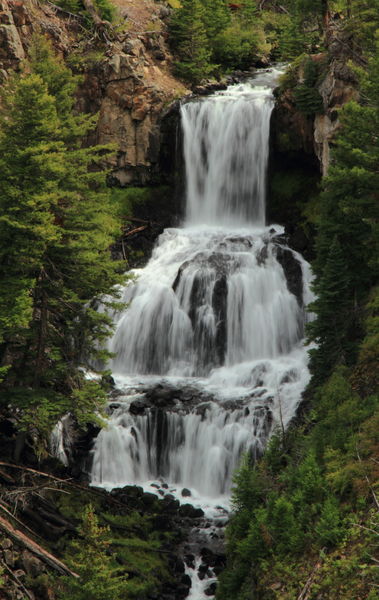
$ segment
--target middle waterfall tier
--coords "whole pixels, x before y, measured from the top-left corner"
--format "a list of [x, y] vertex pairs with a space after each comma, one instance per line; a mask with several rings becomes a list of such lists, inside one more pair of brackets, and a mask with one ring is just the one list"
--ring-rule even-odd
[[137, 273], [137, 283], [126, 286], [123, 299], [129, 307], [116, 317], [116, 330], [109, 349], [116, 355], [111, 364], [113, 372], [123, 374], [163, 374], [186, 376], [206, 376], [214, 369], [223, 365], [230, 366], [257, 359], [273, 358], [287, 354], [299, 343], [303, 335], [304, 314], [302, 264], [301, 258], [279, 243], [281, 238], [275, 230], [253, 233], [239, 230], [233, 231], [202, 229], [165, 230], [147, 267]]

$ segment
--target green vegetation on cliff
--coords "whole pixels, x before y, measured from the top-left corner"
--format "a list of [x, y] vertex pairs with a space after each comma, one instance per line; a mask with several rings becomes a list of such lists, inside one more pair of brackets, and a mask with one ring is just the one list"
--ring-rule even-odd
[[283, 435], [277, 431], [262, 461], [254, 465], [246, 458], [236, 476], [233, 498], [234, 511], [227, 533], [228, 566], [220, 579], [217, 600], [290, 600], [294, 598], [350, 600], [354, 598], [378, 599], [379, 490], [378, 477], [379, 424], [377, 367], [379, 355], [378, 288], [378, 195], [379, 55], [368, 38], [359, 48], [368, 62], [367, 69], [360, 71], [360, 100], [350, 102], [340, 110], [341, 127], [335, 141], [329, 173], [324, 182], [317, 209], [316, 258], [314, 262], [316, 300], [310, 305], [316, 316], [308, 331], [309, 339], [317, 344], [311, 351], [312, 378], [300, 424], [294, 425]]
[[118, 264], [111, 260], [109, 248], [120, 228], [105, 181], [105, 173], [95, 168], [110, 149], [102, 147], [82, 148], [82, 139], [96, 125], [93, 117], [73, 114], [73, 94], [78, 81], [57, 57], [56, 59], [44, 38], [36, 38], [31, 54], [31, 59], [24, 72], [11, 78], [4, 90], [2, 115], [0, 125], [1, 170], [0, 179], [1, 206], [0, 225], [0, 274], [2, 283], [0, 293], [0, 363], [4, 379], [2, 385], [2, 403], [20, 407], [20, 427], [28, 431], [33, 430], [41, 440], [49, 435], [51, 428], [60, 416], [71, 409], [82, 424], [95, 419], [94, 412], [105, 401], [105, 395], [97, 384], [85, 380], [80, 368], [100, 354], [97, 345], [109, 332], [110, 320], [96, 310], [96, 298], [104, 294], [111, 294], [114, 286], [120, 279]]

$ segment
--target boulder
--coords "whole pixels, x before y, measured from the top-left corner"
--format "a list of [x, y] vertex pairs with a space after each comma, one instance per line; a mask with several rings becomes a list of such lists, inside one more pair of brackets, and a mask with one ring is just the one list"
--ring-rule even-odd
[[196, 508], [190, 504], [184, 504], [180, 506], [179, 511], [180, 516], [188, 518], [202, 518], [204, 515], [204, 511], [200, 508]]

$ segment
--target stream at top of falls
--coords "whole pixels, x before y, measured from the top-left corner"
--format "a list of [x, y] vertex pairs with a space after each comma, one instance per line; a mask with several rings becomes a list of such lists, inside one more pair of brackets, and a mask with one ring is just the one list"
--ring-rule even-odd
[[[108, 425], [93, 442], [91, 484], [109, 489], [135, 484], [161, 494], [169, 493], [203, 508], [207, 517], [223, 519], [228, 508], [233, 474], [244, 451], [259, 458], [275, 428], [286, 427], [295, 414], [308, 379], [307, 350], [304, 344], [305, 307], [311, 299], [309, 266], [301, 256], [286, 246], [282, 227], [265, 223], [266, 184], [269, 149], [270, 116], [274, 105], [273, 89], [280, 73], [274, 68], [259, 73], [258, 77], [208, 97], [187, 102], [181, 108], [186, 184], [186, 217], [182, 227], [164, 230], [145, 269], [134, 270], [135, 280], [123, 289], [122, 300], [128, 304], [126, 309], [113, 315], [116, 328], [108, 346], [114, 356], [110, 365], [118, 393], [110, 405]], [[204, 583], [196, 579], [196, 569], [187, 567], [193, 583], [189, 598], [196, 600], [204, 599]]]

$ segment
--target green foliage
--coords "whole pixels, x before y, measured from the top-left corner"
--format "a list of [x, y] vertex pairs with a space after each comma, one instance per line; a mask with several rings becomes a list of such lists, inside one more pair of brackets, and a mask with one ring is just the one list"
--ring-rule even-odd
[[118, 566], [114, 558], [109, 552], [111, 541], [109, 527], [100, 527], [92, 505], [85, 508], [78, 532], [81, 539], [72, 540], [68, 562], [73, 571], [78, 574], [79, 578], [69, 577], [61, 578], [62, 588], [59, 592], [59, 597], [63, 600], [112, 600], [117, 600], [121, 597], [126, 599], [130, 597], [129, 592], [129, 582], [123, 569]]
[[264, 41], [264, 37], [261, 30], [257, 30], [249, 27], [239, 21], [234, 21], [224, 30], [216, 36], [213, 42], [213, 59], [227, 68], [248, 68], [257, 58], [260, 55]]
[[213, 45], [213, 40], [217, 35], [228, 27], [231, 21], [231, 15], [225, 0], [202, 0], [203, 9], [202, 18], [205, 27], [208, 40], [211, 46]]
[[151, 200], [151, 196], [155, 193], [152, 188], [140, 187], [134, 187], [118, 188], [114, 187], [112, 190], [112, 200], [116, 208], [117, 212], [121, 217], [126, 218], [133, 215], [133, 208]]
[[324, 111], [322, 98], [316, 87], [319, 72], [318, 70], [318, 66], [310, 57], [306, 57], [302, 62], [303, 74], [303, 82], [295, 86], [293, 93], [297, 109], [306, 115], [310, 116]]
[[88, 388], [78, 367], [97, 357], [105, 358], [98, 348], [110, 331], [111, 321], [107, 316], [96, 311], [95, 300], [104, 294], [112, 295], [114, 286], [121, 280], [117, 264], [110, 259], [109, 247], [120, 228], [105, 180], [105, 174], [95, 168], [110, 150], [102, 147], [81, 148], [82, 139], [94, 126], [93, 116], [73, 115], [74, 91], [78, 81], [60, 60], [56, 59], [46, 41], [38, 36], [31, 48], [30, 72], [11, 79], [4, 91], [4, 108], [0, 125], [1, 170], [0, 181], [1, 284], [0, 297], [0, 360], [3, 366], [9, 366], [3, 385], [5, 402], [24, 396], [24, 415], [21, 426], [29, 422], [31, 429], [37, 428], [31, 411], [38, 409], [43, 434], [54, 417], [65, 412], [67, 404], [77, 406], [82, 403], [84, 414], [88, 415], [90, 403], [96, 411], [102, 393], [95, 384]]
[[213, 71], [214, 67], [210, 62], [211, 54], [204, 22], [205, 16], [205, 10], [200, 0], [184, 0], [181, 7], [173, 14], [170, 25], [170, 30], [174, 43], [175, 50], [181, 59], [175, 63], [176, 70], [179, 76], [186, 80], [196, 83]]
[[289, 17], [284, 23], [282, 31], [280, 32], [278, 45], [280, 57], [286, 60], [292, 60], [303, 54], [306, 49], [306, 39], [301, 27], [301, 23], [297, 16]]
[[309, 339], [317, 343], [317, 347], [311, 350], [311, 368], [314, 375], [314, 382], [324, 381], [336, 364], [349, 362], [351, 351], [348, 335], [350, 327], [352, 304], [350, 296], [350, 287], [351, 283], [345, 257], [336, 236], [332, 243], [322, 276], [316, 282], [314, 288], [317, 298], [309, 307], [317, 317], [308, 326]]
[[[114, 20], [116, 12], [115, 7], [111, 0], [93, 0], [94, 5], [101, 19], [112, 22]], [[90, 23], [89, 15], [85, 9], [83, 4], [81, 0], [56, 0], [56, 4], [66, 11], [76, 14], [80, 14], [86, 17], [87, 21]]]
[[377, 40], [379, 5], [379, 0], [351, 0], [346, 4], [348, 5], [347, 18], [344, 23], [344, 29], [349, 39], [349, 44], [353, 47], [354, 51], [369, 56], [375, 52]]
[[341, 541], [344, 532], [340, 522], [340, 513], [337, 500], [332, 495], [326, 499], [321, 511], [319, 520], [316, 526], [315, 531], [321, 546], [327, 547], [336, 545]]
[[[379, 440], [378, 427], [378, 398], [371, 397], [364, 402], [353, 392], [348, 379], [349, 371], [345, 368], [339, 368], [319, 391], [311, 417], [316, 424], [308, 433], [297, 430], [286, 434], [285, 446], [279, 435], [275, 435], [266, 454], [258, 465], [252, 465], [246, 457], [236, 475], [233, 493], [233, 514], [227, 530], [227, 545], [228, 567], [221, 575], [217, 598], [223, 600], [232, 597], [241, 600], [265, 600], [273, 581], [281, 581], [282, 585], [277, 598], [290, 600], [299, 593], [313, 568], [316, 554], [327, 552], [336, 554], [325, 563], [325, 572], [321, 573], [317, 585], [321, 585], [326, 598], [334, 599], [336, 587], [341, 585], [341, 598], [350, 598], [345, 583], [348, 569], [356, 587], [367, 590], [369, 579], [362, 584], [359, 565], [368, 557], [362, 558], [365, 543], [357, 544], [352, 558], [346, 558], [338, 564], [338, 556], [347, 553], [343, 546], [348, 542], [355, 545], [358, 529], [350, 524], [362, 519], [363, 527], [373, 528], [367, 508], [373, 497], [370, 491], [377, 480], [377, 467], [372, 459], [377, 452]], [[351, 513], [365, 506], [364, 517]], [[304, 560], [310, 562], [305, 573], [300, 570]], [[342, 578], [340, 569], [344, 570], [345, 580], [341, 583]], [[299, 566], [294, 571], [292, 564]]]
[[176, 64], [178, 74], [189, 82], [196, 83], [211, 73], [218, 73], [223, 70], [251, 67], [257, 59], [266, 56], [270, 52], [271, 44], [266, 41], [265, 28], [269, 21], [264, 22], [258, 11], [254, 0], [245, 0], [235, 14], [231, 13], [228, 4], [225, 0], [183, 0], [180, 7], [174, 11], [170, 25], [170, 39], [173, 49], [180, 59]]
[[377, 193], [379, 178], [377, 167], [379, 155], [376, 133], [379, 127], [379, 53], [370, 60], [367, 76], [362, 79], [362, 104], [352, 100], [341, 111], [341, 128], [333, 153], [333, 158], [321, 197], [316, 244], [317, 256], [313, 266], [316, 274], [315, 289], [318, 297], [313, 306], [317, 319], [310, 326], [310, 338], [318, 342], [318, 349], [314, 349], [311, 365], [316, 382], [322, 380], [338, 362], [351, 363], [355, 356], [362, 327], [357, 318], [359, 312], [353, 309], [354, 305], [363, 304], [367, 299], [367, 294], [378, 273], [378, 210]]

